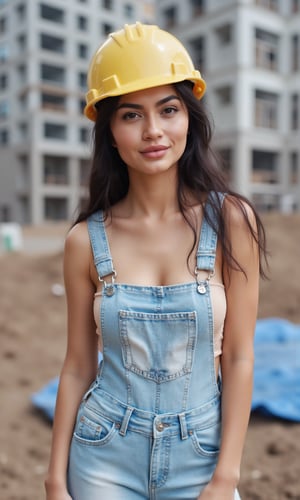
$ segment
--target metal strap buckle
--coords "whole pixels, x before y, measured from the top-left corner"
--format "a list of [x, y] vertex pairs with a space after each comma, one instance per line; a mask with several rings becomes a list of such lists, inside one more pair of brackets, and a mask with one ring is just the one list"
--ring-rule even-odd
[[115, 279], [117, 276], [117, 274], [115, 270], [113, 268], [113, 272], [110, 274], [106, 276], [111, 277], [111, 281], [109, 282], [108, 283], [106, 279], [102, 279], [100, 276], [98, 277], [99, 281], [103, 283], [104, 289], [104, 294], [108, 296], [112, 296], [113, 295], [115, 290], [114, 289]]
[[199, 278], [199, 272], [202, 270], [196, 267], [194, 273], [196, 277], [197, 289], [198, 293], [200, 294], [204, 294], [206, 293], [208, 284], [211, 278], [214, 276], [215, 272], [215, 271], [210, 272], [207, 270], [208, 274], [209, 273], [206, 279], [204, 280]]

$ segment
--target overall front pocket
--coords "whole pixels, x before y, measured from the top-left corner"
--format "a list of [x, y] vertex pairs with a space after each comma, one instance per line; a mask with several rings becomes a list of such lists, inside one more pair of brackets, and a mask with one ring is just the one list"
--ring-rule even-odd
[[221, 424], [219, 419], [218, 421], [214, 421], [208, 426], [206, 428], [196, 429], [191, 436], [194, 449], [199, 455], [207, 457], [217, 456], [220, 450], [220, 446]]
[[110, 420], [102, 415], [95, 412], [85, 406], [80, 412], [76, 425], [73, 436], [74, 439], [82, 444], [100, 446], [108, 443], [116, 432], [116, 428], [114, 423]]
[[120, 310], [119, 315], [120, 335], [121, 339], [122, 353], [124, 365], [127, 369], [143, 377], [154, 381], [158, 383], [169, 381], [191, 372], [194, 354], [196, 338], [196, 312], [158, 313], [148, 313]]

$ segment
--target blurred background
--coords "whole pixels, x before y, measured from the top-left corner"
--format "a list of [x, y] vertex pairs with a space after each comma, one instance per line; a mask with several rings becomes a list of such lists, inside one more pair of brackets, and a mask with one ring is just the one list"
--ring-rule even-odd
[[[0, 416], [0, 499], [5, 500], [36, 500], [44, 498], [43, 480], [47, 465], [52, 425], [31, 405], [30, 396], [60, 372], [65, 346], [65, 306], [62, 276], [62, 254], [64, 238], [78, 208], [84, 203], [90, 166], [92, 124], [81, 114], [85, 104], [86, 78], [90, 58], [109, 33], [135, 21], [158, 25], [176, 35], [186, 46], [207, 84], [206, 104], [214, 124], [214, 145], [223, 159], [223, 167], [233, 188], [250, 198], [260, 212], [266, 227], [270, 252], [270, 281], [262, 282], [259, 318], [278, 317], [298, 325], [300, 321], [300, 0], [71, 0], [0, 0], [0, 378], [1, 409]], [[300, 499], [299, 463], [300, 429], [298, 423], [252, 413], [248, 435], [240, 488], [244, 500], [265, 500]]]
[[93, 53], [109, 32], [119, 29], [123, 24], [140, 20], [147, 23], [156, 23], [175, 34], [186, 46], [208, 84], [205, 100], [215, 122], [215, 145], [223, 157], [225, 169], [233, 187], [251, 198], [261, 210], [293, 211], [300, 209], [300, 141], [300, 0], [186, 0], [135, 1], [131, 0], [75, 0], [61, 3], [57, 0], [0, 0], [0, 221], [34, 225], [50, 221], [70, 220], [85, 195], [84, 187], [89, 169], [91, 125], [81, 114], [85, 103], [86, 81], [88, 63]]

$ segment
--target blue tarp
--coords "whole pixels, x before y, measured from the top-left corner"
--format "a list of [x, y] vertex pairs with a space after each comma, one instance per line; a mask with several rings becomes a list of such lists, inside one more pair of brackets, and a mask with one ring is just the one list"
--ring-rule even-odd
[[275, 416], [279, 418], [300, 422], [300, 325], [294, 325], [286, 320], [275, 318], [271, 318], [258, 321], [256, 326], [255, 347], [254, 388], [252, 403], [252, 409], [259, 411], [267, 415]]
[[60, 378], [56, 377], [49, 382], [38, 391], [31, 396], [31, 400], [34, 406], [43, 412], [46, 416], [48, 418], [52, 421], [53, 420], [56, 400], [59, 379]]
[[[300, 325], [295, 325], [286, 320], [278, 318], [269, 318], [257, 321], [255, 337], [255, 352], [254, 385], [252, 404], [252, 409], [268, 415], [292, 421], [300, 422]], [[51, 420], [53, 419], [58, 383], [58, 377], [49, 382], [31, 397], [33, 405], [39, 409]]]

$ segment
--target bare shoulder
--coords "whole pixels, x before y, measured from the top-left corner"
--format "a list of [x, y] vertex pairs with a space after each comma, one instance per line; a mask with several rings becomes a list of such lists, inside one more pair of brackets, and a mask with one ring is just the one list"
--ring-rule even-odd
[[65, 255], [65, 263], [70, 259], [72, 262], [81, 268], [90, 265], [92, 254], [89, 236], [87, 227], [87, 223], [84, 221], [79, 223], [72, 227], [67, 236], [65, 242], [64, 257]]
[[256, 233], [256, 217], [254, 212], [250, 204], [246, 201], [231, 195], [225, 198], [223, 207], [224, 205], [225, 220], [229, 230], [242, 231], [251, 232], [251, 228]]

